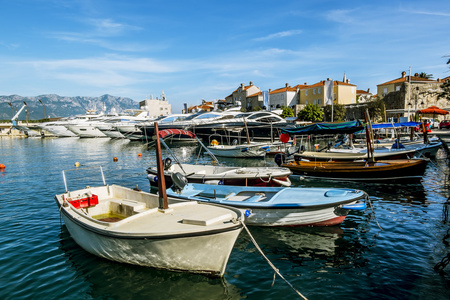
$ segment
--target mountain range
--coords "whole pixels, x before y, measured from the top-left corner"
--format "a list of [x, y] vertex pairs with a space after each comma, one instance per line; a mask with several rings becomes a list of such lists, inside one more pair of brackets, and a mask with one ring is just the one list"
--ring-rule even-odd
[[55, 118], [73, 116], [80, 114], [85, 114], [87, 110], [96, 110], [99, 114], [102, 110], [106, 113], [115, 112], [119, 113], [127, 109], [139, 109], [139, 103], [129, 98], [113, 96], [106, 94], [99, 97], [89, 97], [81, 96], [69, 97], [52, 94], [46, 94], [33, 97], [25, 97], [17, 95], [4, 96], [0, 96], [0, 120], [10, 120], [17, 111], [21, 109], [25, 102], [27, 104], [25, 108], [18, 117], [19, 120], [37, 120], [44, 119], [44, 110], [45, 112], [45, 118]]

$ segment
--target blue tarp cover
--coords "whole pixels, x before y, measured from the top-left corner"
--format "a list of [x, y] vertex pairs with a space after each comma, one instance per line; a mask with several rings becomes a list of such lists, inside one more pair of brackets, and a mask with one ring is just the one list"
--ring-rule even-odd
[[327, 134], [352, 133], [360, 131], [364, 129], [364, 125], [358, 120], [356, 121], [345, 122], [337, 123], [318, 123], [302, 127], [286, 129], [282, 129], [282, 133], [297, 134]]
[[418, 122], [401, 122], [399, 123], [386, 123], [376, 124], [372, 124], [372, 129], [393, 128], [394, 126], [395, 128], [406, 127], [415, 127], [422, 123]]

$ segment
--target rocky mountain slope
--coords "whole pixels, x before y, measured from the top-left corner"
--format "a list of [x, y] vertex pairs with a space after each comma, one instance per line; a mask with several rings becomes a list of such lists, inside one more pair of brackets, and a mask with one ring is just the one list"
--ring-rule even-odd
[[19, 120], [38, 120], [44, 118], [44, 106], [46, 118], [51, 118], [73, 116], [79, 114], [85, 114], [87, 110], [95, 110], [98, 112], [105, 111], [105, 113], [109, 113], [113, 111], [120, 112], [126, 109], [139, 109], [139, 103], [129, 98], [118, 97], [105, 94], [99, 97], [85, 97], [81, 96], [71, 97], [61, 96], [53, 94], [47, 94], [34, 97], [23, 97], [18, 95], [0, 96], [0, 120], [10, 120], [15, 112], [19, 110], [26, 102], [27, 106], [19, 116]]

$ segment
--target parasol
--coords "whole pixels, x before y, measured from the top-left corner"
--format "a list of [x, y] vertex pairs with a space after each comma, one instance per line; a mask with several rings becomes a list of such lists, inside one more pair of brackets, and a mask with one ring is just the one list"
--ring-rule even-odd
[[440, 115], [444, 115], [449, 114], [449, 112], [440, 108], [436, 106], [432, 106], [425, 109], [420, 110], [416, 111], [420, 114], [431, 114], [436, 115], [436, 114]]

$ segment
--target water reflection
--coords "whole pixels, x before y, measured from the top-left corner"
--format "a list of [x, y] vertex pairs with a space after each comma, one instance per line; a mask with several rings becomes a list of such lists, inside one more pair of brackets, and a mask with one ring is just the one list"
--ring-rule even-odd
[[70, 268], [75, 274], [76, 281], [71, 283], [73, 290], [79, 298], [86, 298], [79, 294], [79, 287], [87, 294], [94, 298], [130, 299], [242, 299], [238, 288], [228, 283], [225, 278], [209, 278], [205, 276], [173, 272], [118, 263], [99, 258], [86, 252], [76, 245], [64, 225], [59, 236], [60, 242], [59, 248], [63, 251], [66, 258], [66, 262], [70, 264]]
[[[351, 230], [347, 231], [339, 227], [315, 227], [293, 228], [263, 228], [251, 227], [251, 233], [266, 255], [276, 259], [277, 263], [283, 262], [297, 267], [308, 265], [312, 262], [316, 265], [324, 265], [337, 268], [344, 266], [359, 267], [363, 266], [366, 262], [363, 258], [368, 246], [363, 244], [358, 232]], [[252, 242], [248, 235], [243, 235], [238, 241], [235, 247], [240, 250], [254, 252]]]

